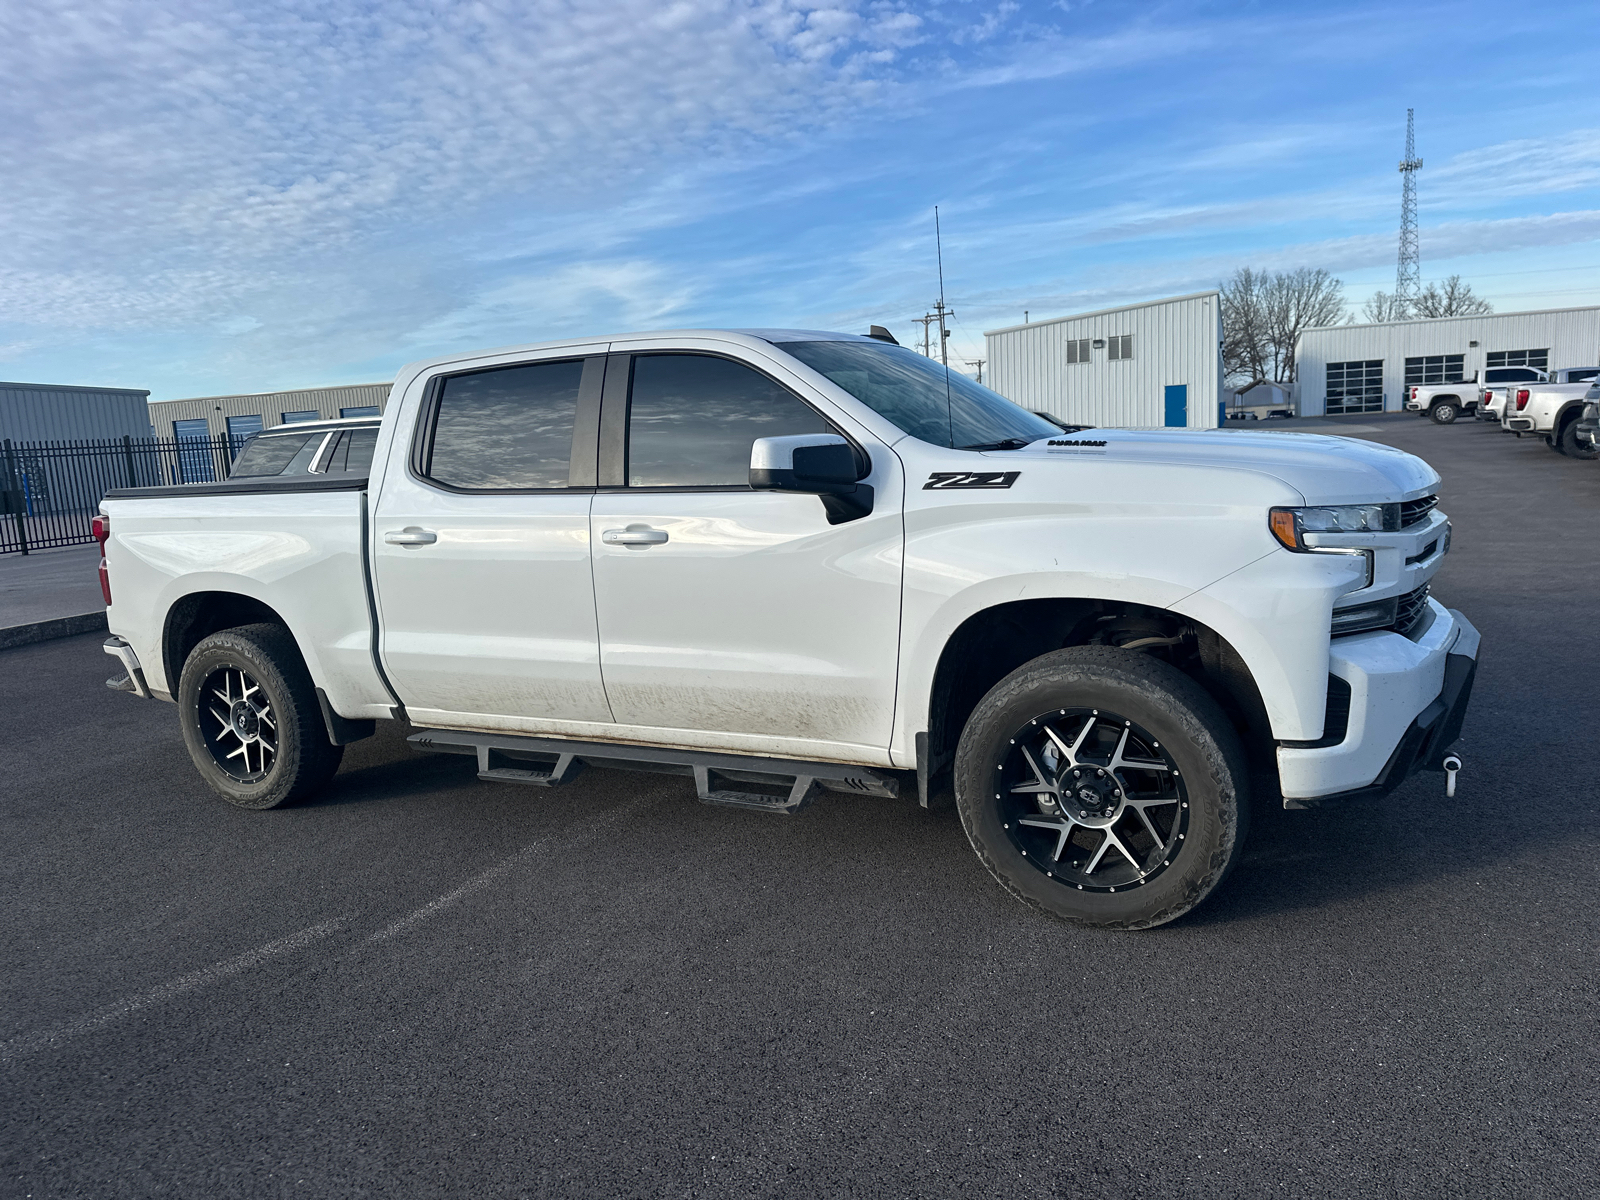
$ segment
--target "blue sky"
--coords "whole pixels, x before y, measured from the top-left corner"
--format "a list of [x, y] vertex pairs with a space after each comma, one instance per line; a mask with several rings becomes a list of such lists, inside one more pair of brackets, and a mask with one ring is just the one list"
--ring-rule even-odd
[[910, 342], [936, 293], [932, 207], [940, 205], [956, 357], [978, 358], [985, 328], [1211, 287], [1237, 267], [1324, 266], [1343, 280], [1353, 306], [1393, 281], [1405, 108], [1416, 107], [1423, 280], [1459, 272], [1502, 311], [1600, 303], [1600, 105], [1593, 81], [1593, 4], [949, 3], [735, 0], [577, 5], [543, 0], [252, 3], [86, 0], [71, 8], [15, 5], [0, 11], [0, 71], [9, 82], [0, 121], [0, 379], [149, 387], [155, 399], [385, 379], [408, 360], [464, 349], [648, 328], [790, 325], [863, 331], [875, 321]]

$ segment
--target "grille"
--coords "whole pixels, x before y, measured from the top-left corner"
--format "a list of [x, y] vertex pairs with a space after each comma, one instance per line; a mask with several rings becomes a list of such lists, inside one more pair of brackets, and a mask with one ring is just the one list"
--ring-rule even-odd
[[1398, 601], [1396, 621], [1394, 627], [1398, 633], [1409, 636], [1418, 625], [1428, 611], [1428, 603], [1432, 583], [1427, 583], [1400, 597]]
[[1438, 503], [1438, 495], [1430, 495], [1418, 499], [1402, 502], [1400, 506], [1400, 526], [1403, 530], [1425, 519]]

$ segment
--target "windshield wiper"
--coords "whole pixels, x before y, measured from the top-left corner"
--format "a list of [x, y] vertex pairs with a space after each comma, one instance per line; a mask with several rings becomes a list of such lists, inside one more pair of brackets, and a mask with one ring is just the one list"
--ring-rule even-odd
[[1032, 441], [1018, 438], [1009, 438], [996, 442], [975, 444], [958, 447], [960, 449], [972, 451], [1006, 451], [1024, 448], [1032, 444]]

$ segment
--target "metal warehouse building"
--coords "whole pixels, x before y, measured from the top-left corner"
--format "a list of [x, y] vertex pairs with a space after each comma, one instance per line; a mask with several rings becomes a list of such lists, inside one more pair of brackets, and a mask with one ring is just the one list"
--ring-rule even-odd
[[1549, 370], [1600, 365], [1600, 306], [1473, 316], [1436, 318], [1379, 324], [1329, 326], [1305, 330], [1296, 349], [1300, 415], [1393, 411], [1403, 408], [1405, 387], [1415, 384], [1445, 383], [1482, 378], [1481, 371], [1498, 366], [1533, 366]]
[[135, 438], [151, 437], [150, 415], [147, 406], [148, 391], [122, 388], [0, 382], [0, 438], [18, 442]]
[[1217, 291], [1209, 291], [1004, 328], [985, 333], [990, 387], [1028, 409], [1048, 412], [1069, 423], [1109, 427], [1217, 427], [1222, 391], [1220, 298]]
[[380, 414], [386, 403], [392, 383], [377, 383], [239, 395], [214, 396], [149, 403], [149, 420], [159, 437], [189, 440], [221, 438], [226, 435], [235, 443], [264, 428], [301, 421]]

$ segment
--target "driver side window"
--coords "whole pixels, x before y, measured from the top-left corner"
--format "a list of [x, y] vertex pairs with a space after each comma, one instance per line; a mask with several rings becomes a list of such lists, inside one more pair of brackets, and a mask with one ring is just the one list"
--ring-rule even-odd
[[758, 438], [832, 431], [827, 421], [782, 386], [748, 366], [726, 359], [699, 354], [654, 354], [633, 357], [629, 410], [626, 477], [629, 487], [748, 487], [751, 444]]

